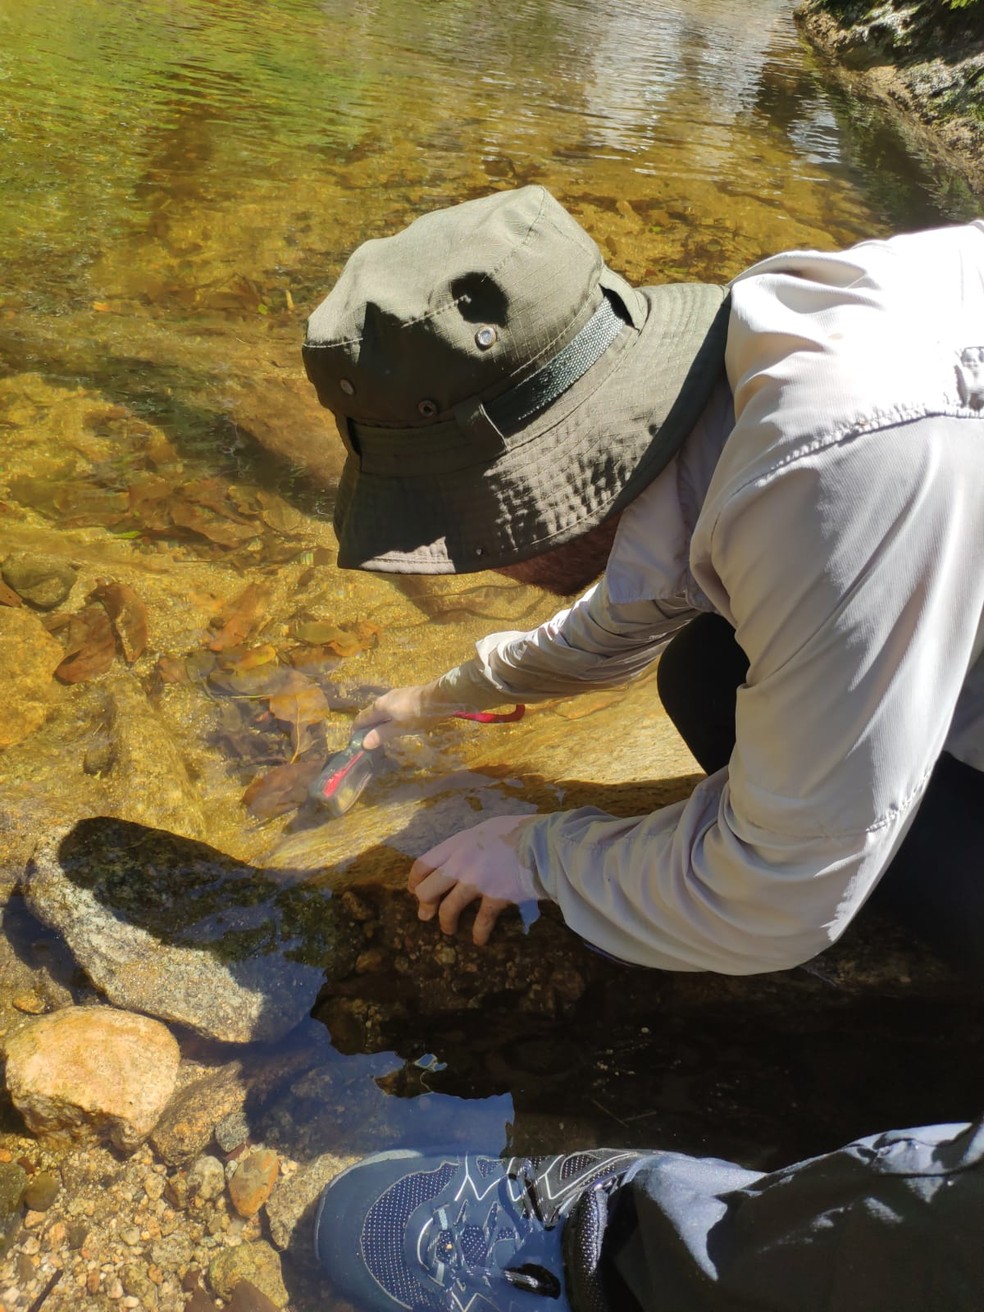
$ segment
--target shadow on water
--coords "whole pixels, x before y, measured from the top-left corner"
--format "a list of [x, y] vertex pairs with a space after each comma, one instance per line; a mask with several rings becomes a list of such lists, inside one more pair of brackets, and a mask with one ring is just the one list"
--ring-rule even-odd
[[[108, 998], [182, 1025], [192, 1054], [211, 1047], [280, 1064], [296, 1083], [299, 1052], [310, 1071], [324, 1060], [326, 1088], [366, 1080], [401, 1101], [437, 1095], [476, 1100], [510, 1097], [514, 1106], [508, 1146], [526, 1151], [560, 1142], [556, 1120], [573, 1119], [593, 1138], [600, 1132], [692, 1151], [735, 1154], [756, 1165], [815, 1150], [857, 1127], [968, 1113], [984, 1071], [984, 1052], [978, 1042], [984, 1015], [968, 991], [951, 979], [922, 994], [907, 981], [871, 986], [855, 960], [853, 978], [818, 968], [744, 978], [669, 974], [623, 965], [590, 951], [549, 911], [527, 930], [512, 916], [487, 950], [475, 949], [464, 930], [451, 940], [415, 920], [410, 897], [378, 871], [405, 869], [406, 834], [364, 860], [373, 873], [335, 894], [325, 876], [302, 880], [296, 870], [253, 868], [193, 841], [118, 820], [90, 818], [40, 851], [24, 885], [29, 906], [59, 932]], [[337, 1090], [320, 1111], [312, 1103], [299, 1112], [279, 1101], [280, 1149], [301, 1160], [334, 1148], [368, 1149], [411, 1129], [433, 1144], [448, 1126], [440, 1120], [399, 1128], [401, 1112], [381, 1113], [386, 1101], [337, 1098]], [[862, 916], [851, 950], [862, 958], [867, 937], [889, 952], [897, 943], [883, 921]], [[268, 1139], [273, 1103], [268, 1089], [255, 1105], [257, 1138]], [[951, 998], [951, 1027], [939, 1029], [940, 996]], [[331, 1043], [305, 1019], [311, 1012], [326, 1024]], [[918, 1063], [920, 1081], [896, 1078]]]
[[[603, 1144], [661, 1148], [729, 1158], [766, 1170], [886, 1126], [966, 1119], [977, 1105], [984, 1074], [984, 1006], [957, 981], [928, 974], [930, 982], [892, 979], [893, 930], [864, 914], [842, 948], [800, 970], [742, 979], [652, 972], [611, 961], [587, 949], [549, 909], [528, 930], [509, 916], [487, 950], [471, 946], [466, 928], [450, 940], [418, 921], [396, 875], [427, 835], [397, 834], [383, 848], [363, 853], [364, 874], [332, 892], [331, 871], [305, 877], [296, 869], [250, 867], [200, 843], [120, 820], [91, 818], [41, 848], [23, 883], [27, 904], [59, 937], [48, 945], [80, 1001], [92, 985], [113, 1004], [169, 1020], [182, 1039], [183, 1056], [199, 1065], [198, 1095], [219, 1098], [236, 1081], [248, 1136], [306, 1167], [325, 1155], [343, 1160], [385, 1147], [480, 1147], [496, 1152], [536, 1153]], [[628, 815], [643, 800], [665, 802], [693, 779], [624, 788], [568, 783], [568, 801], [591, 800]], [[307, 1250], [310, 1206], [285, 1257], [285, 1274], [302, 1296], [316, 1288]], [[24, 912], [9, 913], [5, 929], [36, 958], [47, 938]], [[74, 978], [61, 945], [66, 944], [88, 975]], [[866, 980], [865, 961], [881, 963], [882, 976]], [[167, 1117], [179, 1125], [184, 1109], [180, 1098]]]

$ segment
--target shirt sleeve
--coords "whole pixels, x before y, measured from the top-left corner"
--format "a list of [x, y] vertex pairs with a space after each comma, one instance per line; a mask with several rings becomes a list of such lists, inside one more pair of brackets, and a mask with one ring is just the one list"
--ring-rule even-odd
[[530, 632], [510, 631], [493, 634], [476, 643], [477, 657], [442, 677], [440, 687], [450, 698], [482, 709], [509, 701], [530, 703], [577, 694], [591, 689], [620, 686], [642, 673], [653, 663], [668, 640], [696, 613], [684, 598], [614, 604], [604, 578], [574, 604]]
[[728, 604], [751, 669], [737, 699], [737, 745], [729, 767], [705, 779], [688, 800], [643, 818], [614, 819], [590, 808], [538, 818], [525, 831], [521, 852], [545, 895], [560, 904], [568, 924], [591, 943], [621, 959], [666, 969], [746, 974], [795, 966], [830, 946], [864, 901], [905, 834], [944, 742], [963, 682], [979, 651], [984, 578], [980, 509], [984, 495], [984, 420], [933, 416], [806, 449], [773, 475], [736, 487], [704, 534], [703, 579]]

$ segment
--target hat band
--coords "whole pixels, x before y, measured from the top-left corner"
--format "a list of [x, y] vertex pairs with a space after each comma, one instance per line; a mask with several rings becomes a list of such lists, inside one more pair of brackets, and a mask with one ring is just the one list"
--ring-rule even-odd
[[531, 376], [486, 404], [475, 398], [455, 406], [455, 418], [431, 425], [406, 428], [366, 425], [349, 419], [347, 424], [352, 453], [365, 473], [394, 477], [407, 474], [407, 438], [413, 442], [412, 457], [415, 474], [442, 474], [491, 462], [508, 450], [504, 435], [516, 432], [534, 416], [544, 411], [588, 372], [629, 323], [613, 302], [612, 294], [606, 292], [598, 308], [571, 341]]

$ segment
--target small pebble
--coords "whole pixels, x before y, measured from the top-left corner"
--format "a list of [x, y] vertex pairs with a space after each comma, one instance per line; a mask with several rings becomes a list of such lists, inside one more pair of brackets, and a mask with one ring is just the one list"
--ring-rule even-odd
[[275, 1152], [269, 1149], [255, 1149], [240, 1161], [239, 1168], [229, 1182], [229, 1193], [236, 1211], [243, 1217], [253, 1217], [268, 1199], [275, 1185], [279, 1172], [279, 1158]]
[[46, 1002], [37, 993], [32, 990], [15, 996], [11, 1001], [14, 1008], [24, 1014], [37, 1015], [43, 1014], [46, 1010]]
[[53, 1171], [43, 1170], [36, 1173], [30, 1180], [25, 1190], [24, 1197], [27, 1206], [33, 1210], [41, 1212], [45, 1211], [53, 1204], [61, 1189], [61, 1180], [58, 1174]]
[[244, 1143], [249, 1138], [249, 1126], [245, 1114], [241, 1109], [224, 1117], [215, 1128], [214, 1135], [218, 1146], [227, 1154]]

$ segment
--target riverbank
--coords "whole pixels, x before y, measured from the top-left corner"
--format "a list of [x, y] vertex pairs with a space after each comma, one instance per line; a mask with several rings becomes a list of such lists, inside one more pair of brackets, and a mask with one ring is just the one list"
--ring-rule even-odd
[[963, 180], [973, 196], [984, 198], [984, 1], [972, 0], [957, 9], [936, 0], [804, 0], [795, 14], [800, 30], [828, 63], [833, 77], [853, 95], [881, 103], [892, 115], [910, 145]]

